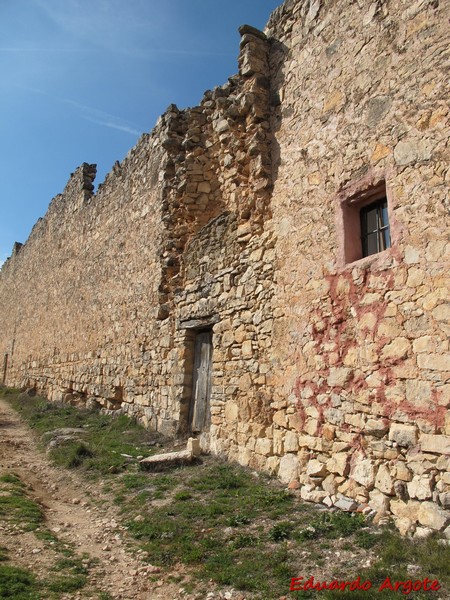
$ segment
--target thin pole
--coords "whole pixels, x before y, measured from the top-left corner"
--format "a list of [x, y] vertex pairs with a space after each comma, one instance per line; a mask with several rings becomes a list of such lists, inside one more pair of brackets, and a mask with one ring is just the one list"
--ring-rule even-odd
[[3, 375], [3, 379], [2, 383], [5, 384], [6, 380], [7, 369], [8, 365], [8, 353], [5, 353], [4, 356]]

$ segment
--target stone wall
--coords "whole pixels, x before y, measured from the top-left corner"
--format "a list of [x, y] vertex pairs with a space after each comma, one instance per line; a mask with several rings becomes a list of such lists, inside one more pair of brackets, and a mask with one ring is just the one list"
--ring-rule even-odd
[[[6, 383], [23, 387], [33, 386], [51, 399], [121, 410], [139, 417], [145, 424], [171, 435], [186, 430], [185, 395], [191, 373], [177, 372], [175, 366], [181, 360], [187, 344], [176, 345], [180, 335], [177, 329], [180, 290], [186, 289], [185, 268], [198, 271], [185, 247], [209, 222], [232, 211], [240, 247], [262, 232], [271, 192], [268, 57], [269, 46], [263, 33], [245, 25], [241, 30], [240, 74], [230, 78], [227, 84], [206, 93], [200, 106], [182, 111], [171, 104], [150, 135], [145, 134], [121, 164], [117, 163], [94, 195], [95, 165], [83, 164], [71, 177], [63, 193], [53, 200], [46, 215], [37, 223], [23, 248], [19, 243], [1, 271], [0, 294], [1, 353], [7, 354]], [[202, 302], [191, 307], [192, 316], [203, 312]], [[238, 253], [231, 260], [239, 262]], [[209, 244], [200, 234], [203, 245]]]
[[[285, 441], [280, 454], [281, 476], [300, 480], [302, 497], [339, 505], [341, 495], [382, 512], [393, 511], [405, 533], [419, 526], [442, 528], [449, 522], [449, 509], [450, 393], [449, 325], [448, 160], [448, 80], [444, 73], [444, 57], [448, 51], [445, 29], [449, 8], [438, 2], [288, 2], [272, 16], [267, 33], [280, 41], [272, 56], [273, 84], [282, 101], [272, 119], [280, 158], [271, 205], [277, 249], [275, 304], [284, 314], [274, 322], [273, 369], [275, 374], [274, 433]], [[386, 183], [393, 246], [381, 253], [346, 264], [344, 248], [346, 235], [345, 203], [380, 180]]]
[[[242, 26], [238, 73], [223, 86], [207, 92], [198, 107], [182, 110], [170, 105], [151, 134], [144, 136], [93, 195], [94, 165], [81, 165], [22, 247], [18, 244], [0, 274], [0, 351], [8, 355], [5, 372], [7, 384], [36, 387], [53, 399], [122, 410], [165, 433], [183, 435], [189, 430], [195, 333], [208, 329], [214, 333], [209, 423], [199, 435], [204, 448], [259, 469], [272, 471], [307, 499], [349, 509], [376, 510], [378, 519], [392, 513], [403, 533], [446, 528], [450, 521], [449, 317], [448, 166], [448, 85], [445, 71], [447, 7], [434, 0], [402, 1], [288, 0], [272, 14], [265, 33]], [[386, 196], [392, 244], [388, 249], [360, 258], [359, 212], [381, 189]]]

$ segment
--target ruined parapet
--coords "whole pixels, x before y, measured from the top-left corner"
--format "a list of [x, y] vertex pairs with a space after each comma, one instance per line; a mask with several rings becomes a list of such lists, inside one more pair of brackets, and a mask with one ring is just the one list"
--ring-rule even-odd
[[94, 164], [83, 163], [75, 172], [70, 175], [70, 178], [64, 190], [63, 196], [72, 198], [72, 206], [68, 210], [76, 210], [93, 196], [94, 188], [94, 182], [97, 170], [97, 166]]
[[159, 121], [163, 131], [161, 144], [167, 155], [162, 171], [162, 205], [164, 213], [165, 246], [161, 253], [163, 276], [160, 288], [160, 307], [159, 318], [164, 319], [169, 315], [174, 291], [182, 286], [184, 275], [183, 253], [187, 245], [206, 224], [225, 211], [236, 212], [240, 221], [239, 241], [246, 244], [253, 234], [262, 233], [264, 221], [270, 217], [270, 193], [272, 188], [270, 118], [270, 88], [268, 62], [270, 46], [264, 34], [255, 28], [245, 25], [240, 28], [241, 37], [240, 74], [230, 77], [228, 83], [211, 91], [206, 92], [200, 106], [180, 111], [175, 105], [171, 105]]
[[23, 243], [17, 242], [15, 242], [13, 246], [12, 253], [12, 257], [16, 256], [19, 253], [23, 246]]

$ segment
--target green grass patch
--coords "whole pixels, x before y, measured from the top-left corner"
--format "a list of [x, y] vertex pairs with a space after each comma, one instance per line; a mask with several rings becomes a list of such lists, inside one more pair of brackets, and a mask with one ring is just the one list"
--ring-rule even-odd
[[25, 487], [17, 475], [9, 473], [0, 476], [0, 519], [4, 522], [18, 526], [23, 530], [30, 531], [37, 529], [44, 520], [44, 515], [39, 505], [27, 496]]
[[[292, 523], [288, 521], [261, 527], [262, 531], [255, 530], [254, 524], [272, 521], [274, 511], [281, 511], [284, 516], [291, 513], [294, 507], [293, 496], [273, 486], [267, 477], [258, 476], [236, 465], [224, 464], [217, 460], [209, 459], [208, 463], [200, 466], [174, 469], [170, 475], [149, 475], [144, 479], [126, 476], [122, 478], [126, 486], [133, 489], [135, 500], [140, 484], [143, 490], [153, 490], [146, 499], [147, 505], [140, 505], [139, 520], [130, 519], [127, 523], [130, 533], [141, 542], [148, 555], [151, 563], [169, 567], [181, 563], [194, 567], [199, 580], [207, 581], [211, 579], [221, 585], [230, 585], [248, 591], [264, 590], [265, 595], [271, 590], [281, 594], [289, 585], [287, 554], [282, 542], [292, 530]], [[155, 506], [150, 503], [165, 486], [168, 502], [163, 506]], [[231, 527], [237, 529], [224, 536], [224, 530]], [[128, 507], [135, 507], [135, 501], [130, 499]]]
[[365, 525], [365, 521], [364, 516], [360, 514], [341, 512], [334, 512], [324, 511], [319, 514], [310, 520], [307, 527], [301, 528], [295, 533], [294, 537], [299, 541], [322, 538], [334, 539], [349, 536], [356, 532]]
[[2, 546], [0, 546], [0, 562], [7, 561], [8, 559], [8, 550], [6, 547]]
[[69, 571], [73, 574], [78, 575], [88, 575], [88, 567], [85, 561], [81, 558], [64, 558], [59, 560], [58, 560], [53, 569], [56, 571]]
[[9, 598], [12, 600], [38, 600], [42, 597], [40, 592], [41, 586], [35, 577], [30, 571], [17, 567], [4, 564], [0, 564], [0, 598]]
[[[125, 415], [119, 415], [113, 418], [95, 411], [90, 411], [50, 402], [37, 396], [33, 397], [26, 397], [2, 388], [0, 392], [38, 434], [43, 435], [62, 428], [80, 428], [84, 432], [73, 437], [81, 439], [68, 440], [51, 449], [50, 455], [54, 462], [63, 467], [85, 471], [94, 478], [124, 471], [137, 456], [148, 456], [154, 452], [154, 447], [150, 448], [149, 444], [154, 444], [162, 439], [160, 434], [148, 431]], [[52, 439], [52, 435], [45, 435], [43, 446]]]
[[73, 592], [82, 589], [85, 585], [87, 581], [85, 575], [65, 575], [60, 577], [57, 577], [48, 582], [46, 586], [48, 590], [53, 591], [51, 592], [68, 593]]
[[[343, 599], [347, 600], [354, 599], [359, 592], [364, 599], [370, 600], [374, 599], [393, 600], [402, 597], [412, 597], [425, 600], [431, 597], [440, 597], [440, 592], [410, 591], [403, 587], [397, 592], [390, 590], [388, 586], [379, 592], [380, 586], [389, 578], [392, 584], [396, 582], [423, 581], [426, 577], [429, 581], [438, 580], [444, 593], [450, 589], [450, 547], [440, 544], [436, 535], [432, 535], [426, 539], [414, 540], [403, 538], [395, 531], [388, 529], [384, 529], [381, 535], [377, 535], [377, 541], [378, 559], [370, 568], [362, 569], [357, 573], [346, 574], [345, 580], [353, 580], [359, 575], [362, 581], [369, 581], [373, 584], [370, 590], [362, 592], [341, 591], [331, 592], [320, 592], [326, 600]], [[441, 598], [448, 597], [444, 594]]]

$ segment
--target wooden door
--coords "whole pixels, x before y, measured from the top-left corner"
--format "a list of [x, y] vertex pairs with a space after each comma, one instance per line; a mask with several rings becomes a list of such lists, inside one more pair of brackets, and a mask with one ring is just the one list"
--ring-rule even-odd
[[202, 331], [197, 333], [195, 340], [194, 355], [193, 380], [193, 390], [190, 414], [190, 428], [192, 432], [201, 432], [208, 428], [210, 421], [210, 404], [211, 382], [212, 360], [212, 331]]

